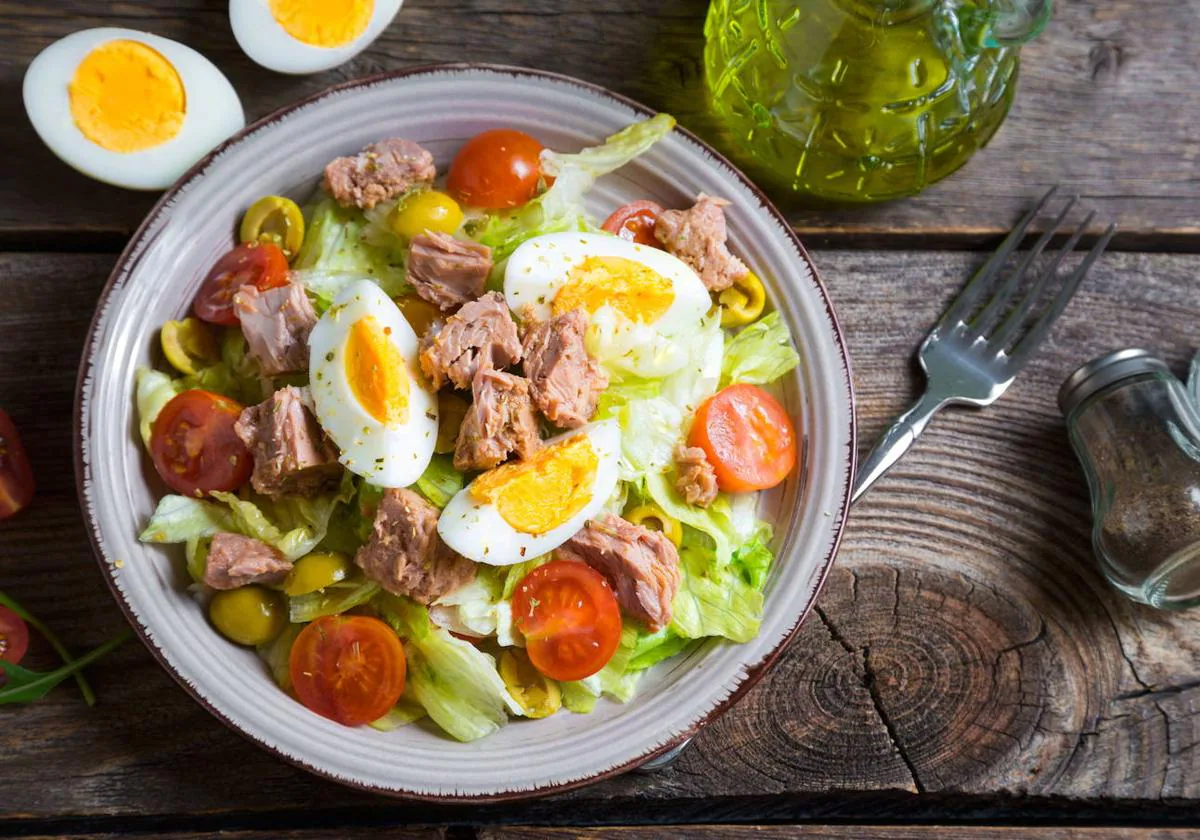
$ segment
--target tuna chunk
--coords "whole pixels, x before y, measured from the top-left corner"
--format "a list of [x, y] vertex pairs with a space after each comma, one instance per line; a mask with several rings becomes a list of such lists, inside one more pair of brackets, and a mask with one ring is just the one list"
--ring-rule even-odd
[[477, 371], [472, 385], [473, 401], [465, 416], [458, 435], [454, 456], [454, 468], [464, 471], [489, 469], [500, 464], [514, 451], [521, 460], [535, 453], [541, 446], [537, 418], [529, 393], [529, 382], [520, 376], [484, 368]]
[[502, 369], [519, 361], [521, 357], [521, 346], [515, 325], [503, 296], [497, 292], [491, 292], [476, 300], [467, 303], [438, 330], [431, 328], [425, 335], [420, 356], [422, 370], [436, 388], [441, 388], [448, 379], [459, 390], [470, 387], [476, 372], [481, 368]]
[[722, 291], [747, 274], [749, 269], [728, 250], [726, 222], [723, 207], [729, 205], [728, 201], [701, 193], [693, 207], [687, 210], [666, 210], [658, 218], [655, 229], [656, 237], [670, 253], [679, 258], [693, 268], [710, 291]]
[[397, 197], [417, 185], [432, 183], [436, 175], [433, 156], [416, 142], [393, 137], [367, 146], [357, 155], [337, 158], [325, 167], [323, 187], [343, 207], [356, 206], [363, 209], [370, 209], [380, 202]]
[[677, 472], [675, 482], [676, 489], [688, 504], [706, 507], [717, 497], [718, 489], [715, 471], [711, 463], [707, 460], [705, 451], [699, 447], [688, 447], [680, 444], [676, 449], [674, 455]]
[[608, 379], [597, 361], [588, 356], [584, 343], [589, 318], [583, 309], [575, 309], [532, 326], [526, 333], [523, 344], [524, 366], [535, 404], [550, 422], [561, 428], [576, 428], [586, 423], [595, 411], [599, 395], [608, 384]]
[[613, 514], [604, 514], [598, 519], [588, 521], [582, 529], [555, 551], [558, 558], [585, 562], [606, 576], [614, 588], [618, 602], [626, 613], [645, 622], [651, 633], [670, 623], [672, 612], [672, 602], [680, 586], [679, 555], [673, 543], [663, 534], [629, 522]]
[[289, 386], [277, 391], [263, 403], [244, 409], [235, 425], [235, 432], [251, 452], [255, 463], [250, 483], [256, 491], [267, 496], [289, 495], [311, 497], [336, 487], [342, 475], [342, 468], [337, 459], [338, 453], [304, 403], [299, 390]]
[[263, 374], [269, 376], [307, 371], [309, 362], [308, 337], [317, 322], [317, 316], [302, 285], [298, 283], [290, 283], [284, 286], [261, 292], [254, 286], [242, 286], [235, 295], [234, 304], [250, 353], [257, 361]]
[[445, 312], [449, 312], [483, 294], [485, 283], [493, 265], [490, 247], [461, 241], [441, 232], [427, 232], [413, 237], [407, 265], [407, 279], [419, 296]]
[[375, 517], [372, 537], [358, 551], [354, 560], [367, 577], [392, 594], [408, 596], [426, 605], [472, 581], [476, 572], [476, 564], [456, 553], [444, 544], [437, 532], [438, 510], [413, 491], [405, 489], [389, 489], [384, 494]]
[[219, 532], [213, 535], [202, 583], [216, 590], [228, 590], [251, 584], [276, 584], [282, 582], [294, 565], [274, 548], [263, 541], [233, 533]]

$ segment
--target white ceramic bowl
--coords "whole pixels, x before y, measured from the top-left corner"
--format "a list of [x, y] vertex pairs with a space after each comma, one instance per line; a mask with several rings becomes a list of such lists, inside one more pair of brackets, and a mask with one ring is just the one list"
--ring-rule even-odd
[[443, 170], [460, 144], [481, 129], [502, 126], [525, 130], [555, 149], [587, 146], [651, 112], [600, 88], [562, 77], [504, 67], [451, 65], [410, 70], [343, 85], [286, 108], [247, 128], [194, 167], [155, 207], [118, 262], [99, 303], [80, 369], [76, 478], [95, 551], [118, 602], [151, 651], [196, 700], [226, 724], [282, 758], [329, 779], [385, 794], [474, 801], [513, 798], [562, 790], [630, 769], [672, 748], [727, 708], [761, 676], [807, 615], [836, 552], [846, 514], [855, 453], [854, 408], [848, 358], [833, 308], [805, 251], [779, 213], [745, 177], [699, 140], [680, 129], [622, 171], [601, 181], [589, 196], [589, 211], [598, 220], [626, 201], [648, 197], [668, 206], [685, 206], [699, 191], [726, 197], [732, 247], [767, 281], [771, 304], [783, 312], [803, 361], [781, 388], [784, 403], [802, 431], [802, 467], [766, 499], [766, 515], [776, 522], [778, 561], [771, 573], [761, 634], [747, 645], [708, 642], [660, 665], [644, 678], [637, 699], [626, 705], [602, 701], [590, 716], [562, 713], [543, 721], [515, 721], [492, 737], [462, 745], [419, 723], [385, 734], [369, 728], [347, 729], [309, 712], [277, 688], [256, 656], [221, 639], [186, 592], [181, 552], [140, 544], [136, 537], [164, 490], [139, 442], [133, 395], [135, 367], [152, 363], [158, 328], [165, 320], [183, 317], [209, 265], [232, 244], [238, 216], [253, 200], [264, 194], [312, 195], [325, 162], [385, 136], [405, 136], [431, 149]]

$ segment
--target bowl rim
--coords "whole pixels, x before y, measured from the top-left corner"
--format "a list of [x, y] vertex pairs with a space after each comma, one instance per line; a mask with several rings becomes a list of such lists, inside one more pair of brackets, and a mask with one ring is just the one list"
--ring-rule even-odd
[[479, 72], [545, 80], [570, 86], [619, 103], [648, 118], [659, 111], [601, 85], [556, 72], [488, 62], [427, 63], [374, 74], [332, 85], [274, 110], [236, 132], [192, 165], [154, 204], [119, 255], [99, 295], [85, 336], [84, 349], [77, 375], [73, 417], [74, 462], [76, 491], [92, 551], [104, 580], [124, 616], [150, 654], [189, 697], [234, 733], [280, 760], [323, 779], [361, 791], [392, 798], [440, 804], [502, 803], [540, 798], [581, 788], [626, 773], [691, 741], [699, 731], [723, 715], [762, 679], [795, 637], [813, 609], [836, 558], [846, 526], [857, 459], [857, 410], [851, 362], [842, 327], [819, 271], [792, 226], [761, 188], [720, 152], [686, 128], [678, 124], [673, 128], [709, 155], [735, 177], [760, 201], [762, 210], [774, 217], [808, 267], [825, 308], [844, 375], [848, 410], [848, 451], [845, 486], [830, 547], [821, 562], [813, 592], [777, 645], [757, 662], [747, 666], [740, 680], [727, 695], [687, 729], [668, 741], [618, 765], [579, 779], [524, 790], [482, 794], [439, 795], [387, 788], [335, 775], [299, 757], [289, 755], [269, 743], [256, 738], [199, 695], [172, 666], [123, 597], [101, 547], [98, 524], [85, 497], [85, 466], [83, 446], [83, 393], [94, 364], [96, 330], [115, 285], [150, 226], [183, 188], [200, 176], [216, 157], [248, 136], [298, 110], [338, 93], [410, 77], [449, 72]]

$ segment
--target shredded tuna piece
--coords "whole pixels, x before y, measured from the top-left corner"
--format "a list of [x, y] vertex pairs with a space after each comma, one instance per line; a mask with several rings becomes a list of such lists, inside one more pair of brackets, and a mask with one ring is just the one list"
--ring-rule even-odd
[[477, 372], [472, 385], [473, 401], [465, 416], [458, 435], [454, 456], [454, 467], [462, 471], [491, 469], [506, 460], [511, 452], [521, 459], [528, 458], [541, 447], [537, 418], [529, 393], [529, 382], [522, 377], [485, 368]]
[[372, 536], [357, 552], [355, 561], [367, 577], [392, 594], [408, 596], [426, 605], [472, 581], [476, 573], [476, 564], [456, 553], [444, 544], [437, 532], [438, 510], [415, 492], [405, 489], [389, 489], [384, 494], [375, 517]]
[[470, 387], [476, 371], [483, 367], [500, 370], [515, 363], [521, 359], [521, 347], [516, 327], [503, 296], [495, 291], [466, 304], [439, 329], [431, 328], [423, 338], [420, 359], [422, 370], [436, 388], [440, 388], [448, 381], [461, 390]]
[[263, 375], [270, 376], [307, 371], [309, 363], [308, 338], [317, 321], [317, 316], [302, 285], [294, 282], [281, 287], [260, 291], [252, 285], [242, 286], [234, 296], [234, 305], [252, 357], [256, 359]]
[[589, 356], [584, 343], [589, 318], [583, 309], [575, 309], [536, 324], [527, 330], [523, 344], [524, 368], [529, 381], [534, 402], [549, 421], [560, 428], [576, 428], [588, 422], [595, 412], [599, 395], [608, 384], [608, 378], [597, 361]]
[[699, 447], [689, 447], [681, 445], [676, 448], [674, 455], [677, 473], [675, 483], [676, 489], [688, 504], [706, 507], [716, 499], [718, 492], [717, 478], [713, 465], [708, 461], [704, 450]]
[[276, 584], [282, 582], [294, 565], [274, 548], [263, 541], [233, 533], [219, 532], [213, 535], [203, 578], [204, 584], [216, 590], [228, 590], [251, 584]]
[[747, 274], [749, 270], [727, 247], [727, 226], [723, 208], [731, 203], [726, 200], [701, 193], [693, 207], [687, 210], [666, 210], [658, 218], [655, 229], [656, 237], [666, 250], [692, 267], [710, 291], [722, 291]]
[[407, 267], [407, 279], [420, 297], [436, 306], [444, 312], [449, 312], [482, 295], [487, 278], [492, 268], [491, 247], [458, 240], [442, 232], [426, 232], [412, 238]]
[[288, 495], [311, 497], [336, 487], [342, 475], [342, 468], [338, 462], [336, 449], [328, 439], [314, 416], [304, 404], [300, 390], [289, 386], [277, 391], [263, 403], [244, 409], [234, 427], [236, 433], [253, 455], [254, 465], [251, 483], [256, 492], [273, 497]]
[[672, 612], [672, 603], [681, 583], [678, 551], [664, 534], [629, 522], [613, 514], [604, 514], [600, 518], [588, 521], [578, 533], [555, 551], [558, 558], [585, 562], [606, 576], [614, 588], [618, 602], [628, 614], [645, 622], [649, 631], [654, 632], [670, 623]]
[[325, 167], [323, 187], [343, 207], [355, 206], [364, 209], [373, 208], [377, 203], [397, 197], [417, 185], [432, 183], [436, 175], [433, 155], [413, 141], [399, 138], [390, 138], [368, 145], [357, 155], [336, 158]]

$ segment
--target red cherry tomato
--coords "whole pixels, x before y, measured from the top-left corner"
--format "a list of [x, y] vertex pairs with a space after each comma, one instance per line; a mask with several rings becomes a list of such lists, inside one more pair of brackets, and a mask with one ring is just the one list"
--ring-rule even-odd
[[4, 411], [0, 409], [0, 520], [11, 517], [28, 505], [32, 499], [35, 487], [32, 468], [21, 439], [12, 421]]
[[27, 651], [29, 640], [29, 633], [27, 624], [20, 616], [10, 609], [0, 606], [0, 659], [14, 665], [19, 664]]
[[252, 285], [262, 291], [286, 285], [288, 281], [288, 261], [280, 247], [270, 242], [252, 242], [238, 245], [219, 259], [210, 271], [197, 295], [192, 309], [198, 318], [213, 323], [229, 326], [237, 326], [239, 322], [233, 303], [233, 297], [241, 286]]
[[639, 200], [620, 207], [610, 215], [602, 225], [602, 229], [619, 237], [640, 244], [661, 247], [654, 233], [658, 217], [663, 212], [663, 208], [655, 202], [644, 200]]
[[296, 695], [305, 706], [316, 713], [347, 726], [357, 726], [378, 720], [394, 706], [403, 692], [406, 679], [406, 657], [398, 636], [383, 622], [370, 616], [323, 616], [308, 625], [297, 638], [290, 653], [289, 670]]
[[796, 435], [790, 419], [781, 405], [763, 389], [750, 384], [735, 384], [724, 389], [708, 399], [698, 408], [689, 437], [689, 445], [702, 447], [714, 468], [719, 488], [728, 492], [744, 492], [770, 488], [782, 482], [796, 463]]
[[533, 570], [518, 585], [513, 598], [512, 607], [515, 622], [525, 638], [530, 661], [545, 676], [562, 681], [579, 680], [594, 674], [607, 664], [619, 645], [622, 627], [620, 612], [615, 596], [607, 580], [598, 572], [580, 561], [554, 560]]
[[536, 193], [541, 175], [540, 168], [540, 157], [543, 147], [536, 139], [522, 132], [510, 129], [495, 129], [480, 133], [467, 142], [456, 155], [448, 174], [447, 189], [456, 200], [465, 205], [488, 209], [512, 208], [528, 202]]
[[244, 485], [249, 478], [253, 467], [252, 455], [233, 429], [244, 407], [223, 395], [197, 389], [179, 393], [165, 405], [153, 423], [150, 446], [152, 459], [159, 474], [173, 490], [188, 496], [200, 496], [213, 491], [233, 491]]

